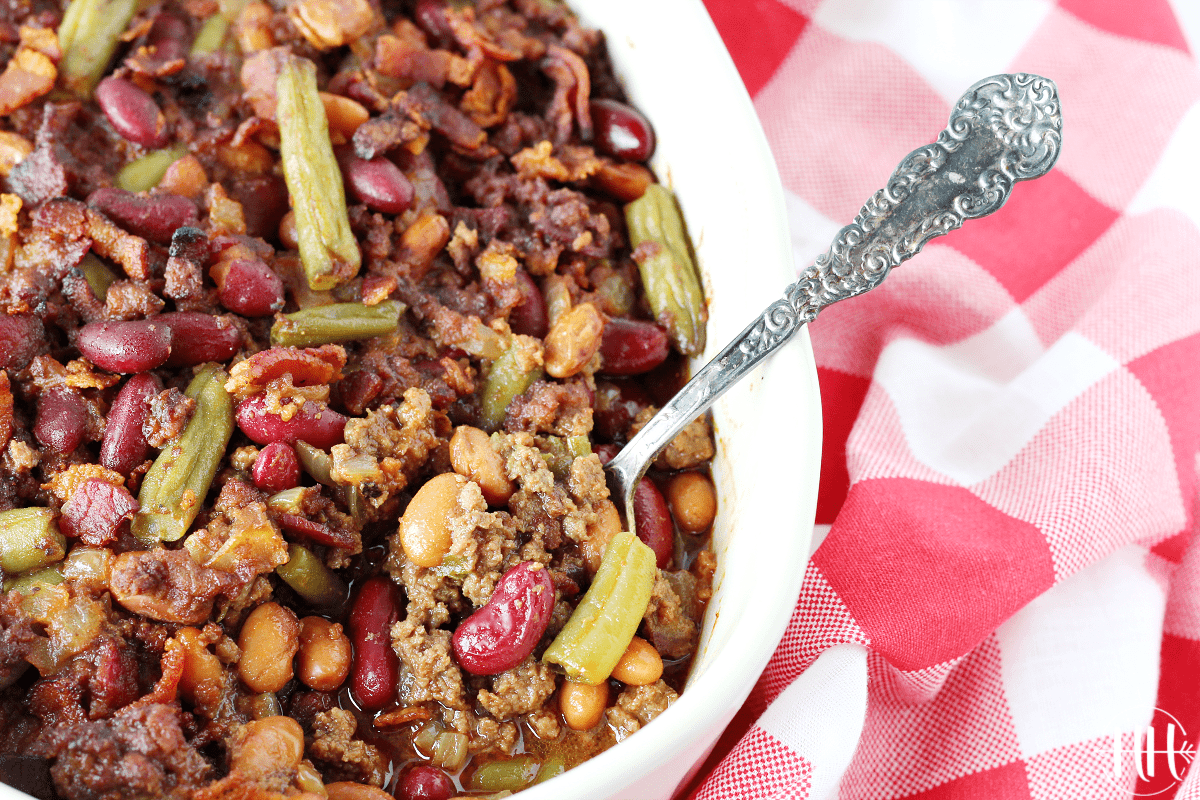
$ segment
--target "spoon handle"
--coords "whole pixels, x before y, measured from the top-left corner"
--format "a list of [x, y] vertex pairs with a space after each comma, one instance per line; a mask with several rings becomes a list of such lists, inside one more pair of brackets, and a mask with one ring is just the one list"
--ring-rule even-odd
[[817, 258], [783, 294], [695, 375], [689, 383], [664, 406], [607, 466], [614, 495], [627, 498], [650, 462], [683, 427], [708, 409], [720, 395], [786, 342], [828, 304], [864, 293], [881, 283], [891, 268], [917, 254], [928, 240], [958, 228], [967, 220], [988, 215], [1003, 206], [1016, 182], [1043, 176], [1054, 165], [1061, 147], [1062, 120], [1056, 86], [1051, 80], [1031, 74], [1000, 74], [975, 83], [956, 104], [947, 125], [935, 142], [907, 154], [885, 185], [868, 200], [852, 223], [840, 230], [829, 250]]

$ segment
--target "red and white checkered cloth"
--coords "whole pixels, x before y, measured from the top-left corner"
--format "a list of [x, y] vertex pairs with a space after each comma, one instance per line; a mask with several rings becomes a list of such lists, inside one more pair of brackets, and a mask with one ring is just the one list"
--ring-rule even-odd
[[1064, 116], [1063, 148], [1055, 169], [1041, 180], [1020, 184], [1003, 210], [933, 242], [872, 293], [825, 310], [812, 328], [825, 414], [825, 449], [817, 522], [833, 524], [813, 557], [788, 630], [757, 686], [689, 793], [696, 800], [723, 798], [984, 798], [991, 800], [1157, 797], [1200, 798], [1200, 767], [1187, 771], [1200, 734], [1200, 536], [1196, 536], [1200, 438], [1200, 70], [1169, 0], [705, 0], [752, 96], [777, 160], [790, 205], [797, 259], [809, 264], [910, 150], [934, 140], [959, 95], [976, 80], [999, 72], [1033, 72], [1056, 81]]

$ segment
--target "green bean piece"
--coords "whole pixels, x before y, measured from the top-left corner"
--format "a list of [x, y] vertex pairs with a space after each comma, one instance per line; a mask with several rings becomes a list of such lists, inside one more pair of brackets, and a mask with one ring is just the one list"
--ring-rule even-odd
[[542, 451], [542, 456], [551, 472], [559, 479], [564, 479], [569, 475], [573, 462], [577, 458], [591, 454], [590, 443], [587, 436], [573, 436], [567, 437], [547, 436], [538, 441], [539, 447]]
[[360, 525], [367, 521], [369, 510], [368, 504], [358, 484], [349, 484], [341, 487], [344, 492], [344, 500], [348, 513], [355, 522]]
[[343, 580], [309, 550], [301, 545], [289, 544], [289, 560], [284, 564], [276, 567], [276, 574], [295, 591], [311, 604], [318, 607], [333, 607], [344, 601], [347, 595], [347, 587]]
[[672, 192], [660, 184], [650, 184], [643, 196], [625, 206], [626, 221], [646, 296], [657, 321], [664, 326], [677, 348], [686, 355], [697, 356], [704, 350], [707, 310], [696, 267], [692, 259], [683, 220]]
[[331, 476], [332, 459], [330, 454], [303, 441], [297, 441], [294, 446], [301, 466], [307, 474], [319, 483], [327, 486], [334, 487], [338, 486]]
[[135, 193], [148, 191], [158, 185], [169, 167], [188, 152], [184, 146], [153, 151], [126, 164], [117, 174], [115, 182], [119, 188]]
[[562, 752], [556, 752], [544, 761], [533, 784], [540, 784], [562, 774], [567, 770], [566, 757]]
[[61, 584], [64, 579], [60, 563], [24, 575], [5, 579], [3, 585], [3, 592], [15, 592], [26, 595], [31, 594], [42, 586], [55, 585]]
[[584, 435], [566, 436], [567, 446], [573, 458], [580, 458], [592, 454], [591, 443], [588, 436]]
[[542, 367], [528, 358], [528, 354], [524, 352], [519, 339], [514, 339], [513, 343], [492, 365], [483, 387], [481, 401], [480, 427], [487, 432], [495, 432], [503, 423], [508, 405], [544, 375]]
[[97, 300], [102, 303], [105, 303], [108, 287], [117, 280], [117, 275], [110, 269], [94, 254], [89, 252], [79, 264], [79, 268]]
[[264, 692], [248, 697], [247, 703], [251, 719], [258, 720], [283, 715], [283, 710], [280, 702], [275, 692]]
[[466, 782], [466, 788], [475, 791], [496, 792], [506, 790], [516, 792], [531, 784], [537, 777], [541, 764], [537, 758], [529, 754], [520, 754], [508, 758], [504, 758], [489, 762], [476, 768]]
[[447, 578], [460, 585], [471, 574], [470, 566], [465, 556], [455, 556], [447, 555], [443, 557], [442, 563], [429, 569], [437, 576]]
[[288, 314], [278, 315], [271, 329], [271, 343], [276, 346], [306, 347], [368, 339], [393, 333], [398, 329], [400, 316], [405, 308], [405, 304], [395, 300], [388, 300], [372, 306], [361, 303], [337, 303], [307, 308]]
[[195, 413], [176, 443], [161, 452], [143, 479], [138, 498], [141, 509], [134, 517], [131, 528], [134, 536], [143, 541], [176, 541], [184, 535], [199, 512], [225, 453], [234, 425], [232, 399], [223, 386], [228, 376], [217, 364], [209, 363], [204, 366], [188, 386], [185, 394], [196, 401]]
[[222, 14], [216, 13], [207, 18], [193, 41], [190, 51], [190, 56], [200, 56], [215, 52], [222, 48], [226, 40], [227, 33], [230, 26], [229, 20]]
[[647, 608], [657, 572], [654, 551], [630, 532], [619, 533], [609, 542], [593, 582], [561, 631], [544, 653], [543, 661], [560, 665], [572, 680], [596, 686], [608, 678], [634, 636]]
[[268, 508], [275, 511], [299, 515], [304, 514], [302, 504], [307, 493], [312, 490], [299, 486], [291, 489], [284, 490], [271, 495], [267, 501]]
[[42, 568], [62, 560], [66, 553], [66, 539], [58, 530], [55, 512], [50, 508], [31, 507], [0, 512], [0, 567], [6, 575], [15, 575]]
[[313, 290], [329, 290], [352, 279], [360, 268], [361, 254], [349, 222], [342, 176], [332, 149], [324, 107], [318, 93], [315, 66], [307, 59], [291, 56], [283, 66], [276, 81], [277, 106], [276, 118], [280, 131], [280, 151], [285, 181], [292, 200], [300, 255], [309, 285]]
[[119, 38], [132, 18], [137, 6], [137, 0], [71, 0], [65, 12], [57, 33], [63, 56], [59, 69], [63, 86], [82, 99], [89, 98], [108, 66], [117, 47]]

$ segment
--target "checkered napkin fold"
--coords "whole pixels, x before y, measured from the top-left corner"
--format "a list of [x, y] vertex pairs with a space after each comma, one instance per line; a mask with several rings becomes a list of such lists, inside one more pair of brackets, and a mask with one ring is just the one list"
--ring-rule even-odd
[[956, 0], [706, 0], [750, 92], [782, 172], [799, 266], [812, 262], [909, 151], [933, 140], [960, 94], [977, 79], [1001, 72], [1034, 72], [1057, 82], [1064, 120], [1062, 156], [1048, 176], [1016, 187], [1006, 208], [933, 242], [868, 295], [826, 309], [811, 328], [823, 397], [826, 438], [817, 523], [833, 523], [809, 564], [801, 596], [783, 640], [746, 704], [691, 789], [693, 798], [1046, 798], [1200, 797], [1200, 767], [1188, 771], [1200, 730], [1200, 537], [1195, 536], [1200, 434], [1200, 73], [1167, 0], [1022, 0], [998, 4]]

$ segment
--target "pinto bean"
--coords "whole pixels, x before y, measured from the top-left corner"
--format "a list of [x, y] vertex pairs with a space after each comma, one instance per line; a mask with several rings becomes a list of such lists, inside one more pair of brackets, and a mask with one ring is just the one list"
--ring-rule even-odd
[[492, 448], [490, 438], [483, 430], [469, 426], [458, 426], [450, 440], [450, 453], [451, 463], [457, 473], [479, 484], [487, 502], [493, 506], [506, 505], [514, 490], [514, 486], [506, 473], [503, 458]]
[[700, 533], [706, 530], [712, 525], [717, 509], [717, 500], [714, 486], [706, 476], [697, 472], [685, 472], [674, 476], [667, 485], [667, 498], [673, 518], [679, 527], [688, 533]]
[[582, 303], [562, 315], [552, 326], [545, 340], [545, 371], [555, 378], [566, 378], [578, 373], [598, 351], [601, 344], [604, 321], [600, 314], [591, 303]]
[[663, 661], [657, 650], [650, 643], [635, 635], [613, 670], [612, 677], [628, 685], [639, 686], [652, 684], [661, 677], [663, 670]]
[[565, 679], [559, 691], [559, 706], [565, 722], [572, 730], [585, 731], [594, 728], [603, 719], [609, 696], [609, 689], [607, 681], [594, 685]]
[[343, 633], [342, 626], [319, 617], [309, 616], [300, 620], [300, 630], [297, 677], [307, 686], [318, 691], [333, 691], [339, 688], [349, 674], [352, 658], [352, 648], [349, 638]]
[[288, 716], [273, 716], [248, 722], [237, 731], [231, 741], [229, 756], [231, 769], [251, 779], [267, 778], [297, 768], [303, 756], [304, 735], [300, 724]]
[[399, 538], [406, 555], [419, 566], [432, 567], [440, 565], [451, 544], [449, 517], [458, 507], [458, 491], [467, 482], [464, 477], [455, 473], [443, 473], [426, 482], [411, 500], [399, 523]]
[[176, 639], [184, 652], [183, 672], [179, 682], [180, 693], [189, 703], [213, 708], [219, 703], [224, 687], [224, 671], [219, 660], [208, 648], [201, 638], [201, 632], [193, 627], [183, 627], [176, 634]]
[[393, 796], [383, 790], [373, 786], [344, 781], [325, 784], [328, 800], [394, 800]]
[[593, 576], [599, 568], [606, 547], [613, 537], [624, 529], [619, 512], [614, 503], [609, 500], [604, 500], [598, 507], [596, 520], [587, 526], [587, 537], [581, 544], [581, 551], [589, 574]]
[[255, 692], [278, 692], [293, 676], [292, 660], [299, 647], [300, 625], [293, 611], [275, 602], [269, 602], [256, 607], [243, 623], [238, 642], [243, 654], [238, 664], [238, 671], [243, 683]]

